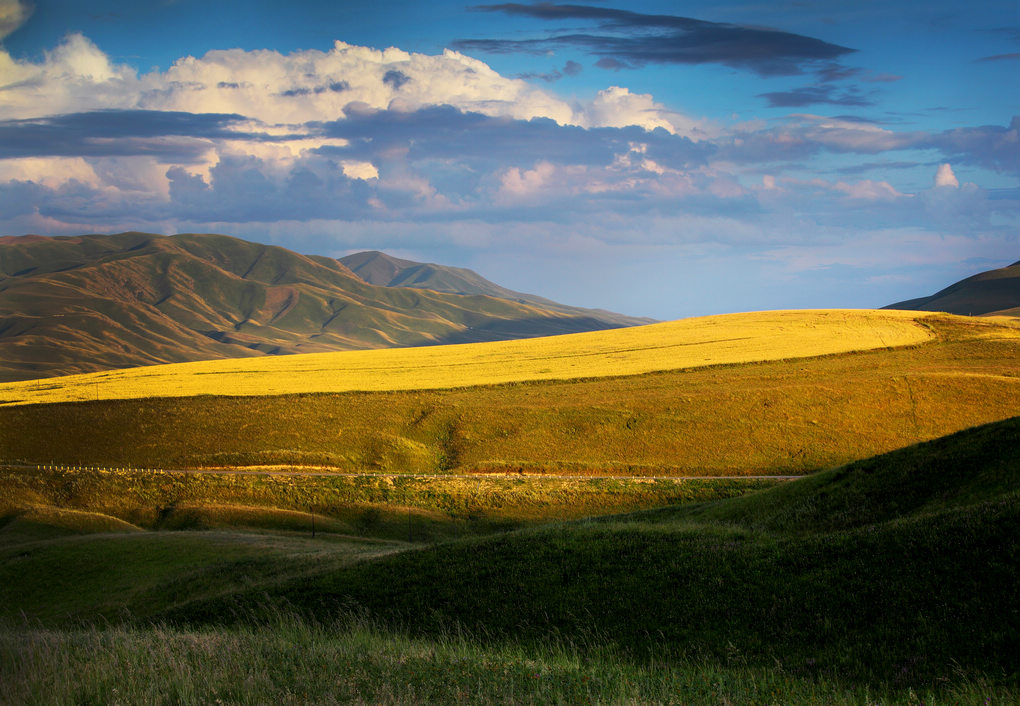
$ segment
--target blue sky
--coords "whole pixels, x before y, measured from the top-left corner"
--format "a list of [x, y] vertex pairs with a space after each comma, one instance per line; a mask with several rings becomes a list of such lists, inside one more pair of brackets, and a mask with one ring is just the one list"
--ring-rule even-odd
[[0, 235], [102, 232], [220, 232], [321, 255], [379, 248], [404, 257], [472, 268], [506, 286], [574, 304], [662, 318], [773, 308], [870, 307], [930, 293], [964, 276], [1020, 260], [1020, 8], [1016, 0], [962, 3], [877, 1], [538, 3], [236, 1], [0, 0]]

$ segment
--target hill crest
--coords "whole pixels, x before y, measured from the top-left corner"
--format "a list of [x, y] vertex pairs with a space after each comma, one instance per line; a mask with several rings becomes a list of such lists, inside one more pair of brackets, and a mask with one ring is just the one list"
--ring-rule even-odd
[[1020, 260], [1010, 265], [979, 273], [959, 281], [929, 296], [906, 300], [885, 306], [884, 309], [894, 309], [932, 311], [941, 311], [961, 315], [971, 315], [990, 316], [995, 315], [1020, 316]]

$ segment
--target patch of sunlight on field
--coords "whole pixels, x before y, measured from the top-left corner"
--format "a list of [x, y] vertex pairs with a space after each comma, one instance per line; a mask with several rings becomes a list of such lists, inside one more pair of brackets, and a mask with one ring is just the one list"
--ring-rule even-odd
[[935, 335], [923, 322], [931, 313], [888, 310], [815, 310], [742, 313], [686, 319], [631, 328], [510, 341], [411, 348], [321, 353], [171, 364], [0, 384], [0, 404], [10, 405], [89, 400], [208, 395], [245, 396], [329, 392], [437, 389], [528, 381], [630, 375], [666, 370], [803, 357], [915, 344], [932, 339]]

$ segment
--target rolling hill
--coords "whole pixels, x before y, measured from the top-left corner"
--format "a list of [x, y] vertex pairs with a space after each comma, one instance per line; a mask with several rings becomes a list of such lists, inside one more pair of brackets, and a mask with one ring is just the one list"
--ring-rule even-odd
[[[132, 616], [156, 615], [174, 626], [260, 624], [271, 630], [281, 605], [322, 625], [353, 611], [379, 625], [422, 636], [470, 635], [484, 645], [512, 639], [535, 645], [551, 639], [581, 645], [615, 645], [631, 657], [649, 655], [663, 662], [684, 654], [828, 677], [838, 676], [903, 685], [931, 683], [956, 674], [984, 673], [1005, 681], [1015, 679], [1018, 651], [1017, 522], [1020, 516], [1016, 485], [1020, 468], [1014, 451], [1020, 428], [1016, 417], [865, 460], [742, 497], [437, 543], [408, 552], [397, 546], [360, 547], [363, 561], [351, 561], [349, 552], [313, 564], [271, 555], [260, 564], [223, 561], [205, 576], [182, 565], [200, 563], [186, 551], [173, 554], [167, 532], [108, 535], [73, 555], [74, 542], [26, 545], [0, 553], [8, 611], [26, 607], [59, 624], [62, 612], [30, 590], [32, 576], [58, 573], [73, 558], [84, 579], [59, 593], [61, 607], [87, 612], [90, 601], [114, 614], [121, 603]], [[145, 591], [103, 590], [115, 581], [130, 587], [130, 567], [143, 559], [146, 544], [169, 555], [180, 567], [160, 561]], [[187, 533], [175, 541], [218, 558], [223, 550]], [[222, 571], [247, 577], [223, 587]], [[209, 543], [227, 544], [221, 536], [210, 535]]]
[[[815, 311], [734, 315], [522, 342], [201, 362], [0, 385], [3, 394], [29, 387], [38, 399], [6, 397], [0, 418], [0, 703], [147, 702], [155, 692], [183, 702], [360, 702], [369, 694], [383, 703], [887, 703], [1016, 703], [1020, 656], [1018, 616], [1017, 373], [1020, 321], [899, 311]], [[300, 361], [316, 363], [295, 372], [312, 387], [280, 395], [270, 388]], [[739, 478], [748, 474], [807, 474], [802, 480]], [[199, 394], [182, 397], [174, 375]], [[348, 644], [343, 655], [316, 651]]]
[[123, 233], [66, 237], [0, 237], [0, 380], [20, 380], [159, 363], [296, 353], [500, 340], [612, 328], [642, 321], [594, 312], [501, 299], [483, 292], [464, 294], [374, 285], [362, 280], [334, 258], [301, 255], [284, 249], [219, 235]]
[[1020, 316], [1020, 261], [1009, 266], [980, 273], [960, 281], [930, 296], [903, 301], [883, 307], [889, 309], [940, 311], [962, 315], [995, 315]]
[[804, 474], [1017, 414], [1019, 330], [1013, 319], [982, 319], [928, 313], [819, 311], [732, 315], [537, 340], [395, 350], [360, 351], [160, 366], [0, 385], [0, 459], [19, 463], [164, 468], [283, 465], [368, 473], [487, 474], [491, 473], [644, 476], [720, 476]]
[[[1012, 704], [1017, 699], [1018, 631], [1017, 531], [1020, 418], [1012, 418], [842, 466], [760, 492], [732, 498], [479, 535], [448, 535], [445, 541], [411, 542], [385, 537], [386, 525], [363, 525], [364, 536], [351, 536], [343, 521], [319, 515], [320, 534], [308, 533], [308, 512], [263, 510], [276, 529], [166, 524], [151, 532], [102, 512], [75, 510], [117, 486], [113, 475], [87, 490], [67, 476], [52, 485], [59, 504], [6, 518], [0, 529], [0, 701], [10, 703], [150, 702], [154, 693], [180, 701], [273, 702], [363, 702], [367, 693], [382, 703], [675, 703], [679, 694], [685, 703], [888, 704]], [[39, 486], [40, 474], [27, 474], [24, 482]]]
[[[520, 340], [382, 350], [333, 352], [248, 359], [215, 360], [134, 368], [24, 382], [0, 383], [0, 405], [103, 399], [120, 399], [219, 394], [255, 396], [307, 393], [433, 389], [546, 380], [627, 375], [724, 364], [793, 358], [921, 343], [935, 337], [926, 316], [912, 313], [857, 310], [759, 312], [696, 318], [621, 329]], [[1014, 329], [988, 324], [983, 331], [989, 335], [1013, 335]]]

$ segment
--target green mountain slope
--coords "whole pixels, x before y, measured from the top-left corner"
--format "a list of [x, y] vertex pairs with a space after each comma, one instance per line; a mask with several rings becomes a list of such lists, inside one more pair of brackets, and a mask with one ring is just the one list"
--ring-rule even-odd
[[930, 296], [908, 300], [889, 305], [882, 308], [930, 311], [941, 311], [963, 315], [999, 315], [1020, 316], [1020, 261], [1009, 266], [984, 272], [962, 280]]
[[141, 233], [49, 238], [34, 236], [0, 238], [0, 382], [130, 366], [218, 358], [523, 338], [617, 327], [619, 322], [478, 294], [467, 296], [417, 289], [375, 286], [362, 280], [333, 258], [304, 256], [278, 247], [262, 245], [220, 235], [179, 235], [170, 237]]
[[495, 284], [469, 269], [417, 262], [396, 258], [378, 251], [367, 251], [342, 257], [338, 260], [366, 282], [380, 286], [417, 288], [459, 294], [482, 294], [533, 305], [545, 309], [582, 317], [591, 317], [618, 326], [629, 326], [653, 323], [653, 319], [627, 316], [599, 309], [587, 309], [560, 304], [538, 296], [514, 291]]

